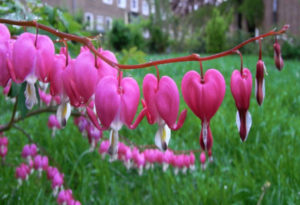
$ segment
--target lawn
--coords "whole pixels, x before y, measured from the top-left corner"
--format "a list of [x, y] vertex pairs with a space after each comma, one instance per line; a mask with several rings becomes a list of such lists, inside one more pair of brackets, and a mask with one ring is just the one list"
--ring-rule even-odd
[[[107, 160], [102, 160], [97, 152], [88, 152], [89, 144], [74, 125], [72, 119], [68, 121], [66, 128], [58, 132], [54, 138], [51, 137], [51, 132], [47, 127], [47, 121], [49, 114], [44, 114], [30, 118], [17, 124], [30, 134], [34, 140], [47, 151], [51, 157], [50, 164], [58, 166], [61, 172], [65, 174], [65, 185], [73, 190], [73, 195], [84, 204], [256, 204], [262, 194], [262, 188], [266, 183], [270, 183], [270, 187], [265, 191], [261, 204], [299, 204], [300, 200], [300, 97], [300, 61], [286, 60], [284, 69], [280, 72], [276, 69], [272, 58], [264, 58], [268, 71], [266, 78], [266, 98], [261, 108], [257, 105], [253, 90], [250, 108], [253, 120], [252, 127], [246, 143], [241, 143], [235, 123], [236, 108], [230, 90], [229, 84], [232, 71], [240, 66], [239, 56], [231, 56], [203, 63], [204, 69], [215, 68], [221, 71], [226, 81], [226, 93], [223, 103], [211, 122], [211, 127], [214, 138], [213, 152], [214, 162], [208, 165], [205, 171], [200, 170], [199, 155], [196, 155], [196, 171], [175, 175], [172, 168], [163, 173], [161, 166], [157, 166], [152, 170], [145, 171], [140, 177], [136, 170], [128, 170], [119, 162], [111, 163]], [[15, 167], [22, 162], [20, 155], [23, 146], [28, 143], [27, 138], [17, 130], [13, 129], [4, 134], [9, 138], [9, 149], [6, 161], [7, 166], [0, 166], [0, 204], [56, 204], [56, 199], [52, 195], [51, 185], [44, 174], [40, 179], [35, 172], [18, 190], [15, 175]], [[180, 110], [188, 108], [188, 115], [185, 123], [180, 130], [173, 133], [169, 147], [176, 150], [199, 149], [200, 120], [193, 115], [181, 97]], [[149, 126], [145, 118], [136, 130], [128, 130], [124, 126], [120, 134], [141, 145], [148, 144], [154, 144], [154, 135], [158, 126]], [[195, 62], [160, 65], [160, 75], [168, 75], [172, 77], [180, 88], [183, 75], [189, 70], [199, 70], [199, 64]], [[1, 94], [0, 101], [1, 109], [0, 124], [8, 122], [10, 115], [9, 110], [13, 107]], [[144, 75], [150, 72], [154, 73], [154, 68], [134, 71], [127, 71], [123, 74], [133, 76], [138, 82], [141, 88]], [[244, 66], [250, 68], [254, 78], [256, 68], [257, 56], [244, 56]], [[152, 55], [146, 60], [152, 60], [176, 56], [174, 55]]]

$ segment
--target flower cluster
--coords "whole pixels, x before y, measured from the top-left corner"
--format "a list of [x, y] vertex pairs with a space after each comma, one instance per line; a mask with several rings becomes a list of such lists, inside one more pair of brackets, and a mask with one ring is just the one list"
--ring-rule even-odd
[[[96, 147], [103, 131], [109, 130], [108, 152], [113, 160], [119, 158], [119, 132], [124, 125], [130, 129], [135, 129], [145, 116], [150, 124], [158, 124], [158, 129], [154, 137], [154, 143], [161, 151], [166, 152], [171, 135], [171, 130], [177, 130], [182, 127], [187, 115], [187, 110], [179, 111], [180, 93], [174, 80], [168, 76], [160, 77], [157, 66], [157, 75], [147, 74], [144, 78], [142, 88], [144, 99], [140, 100], [141, 94], [137, 81], [131, 77], [124, 77], [121, 68], [125, 69], [126, 65], [119, 65], [115, 55], [111, 52], [102, 48], [96, 49], [84, 39], [66, 34], [70, 41], [75, 39], [85, 44], [76, 58], [71, 58], [68, 52], [67, 46], [61, 47], [59, 53], [55, 53], [53, 41], [47, 36], [25, 32], [15, 39], [11, 38], [9, 30], [4, 24], [0, 24], [0, 85], [6, 88], [4, 90], [7, 94], [11, 83], [24, 83], [26, 87], [24, 94], [26, 107], [31, 110], [38, 101], [38, 94], [45, 105], [58, 104], [56, 116], [50, 116], [48, 124], [50, 128], [54, 130], [63, 128], [71, 114], [71, 107], [80, 110], [81, 114], [89, 116], [89, 120], [82, 119], [77, 122], [80, 129], [85, 132], [89, 139], [92, 150]], [[211, 120], [221, 105], [225, 95], [226, 87], [223, 75], [217, 69], [209, 69], [203, 74], [201, 58], [195, 54], [173, 60], [162, 60], [160, 64], [195, 59], [201, 63], [201, 74], [195, 71], [190, 71], [185, 74], [182, 80], [181, 89], [184, 100], [190, 109], [201, 121], [201, 129], [199, 140], [202, 150], [212, 159], [213, 136], [211, 130]], [[236, 121], [241, 140], [246, 141], [252, 124], [251, 115], [249, 111], [252, 88], [252, 76], [251, 71], [243, 66], [241, 53], [237, 50], [250, 42], [272, 35], [279, 35], [286, 31], [289, 26], [285, 26], [278, 32], [273, 31], [246, 41], [229, 51], [225, 51], [210, 58], [211, 59], [237, 53], [241, 55], [241, 69], [233, 71], [230, 83], [231, 92], [237, 108]], [[264, 79], [265, 65], [261, 58], [261, 42], [260, 45], [260, 53], [257, 67], [255, 83], [256, 87], [255, 91], [258, 104], [262, 105], [265, 95]], [[274, 46], [274, 58], [276, 67], [280, 70], [284, 67], [280, 47], [276, 39]], [[179, 155], [174, 166], [179, 167], [189, 167], [186, 165], [178, 165], [177, 161], [183, 161], [187, 157]], [[137, 111], [141, 100], [143, 108], [137, 116]], [[132, 66], [138, 68], [146, 67], [149, 63]], [[44, 29], [58, 35], [50, 28], [43, 26]], [[50, 94], [46, 93], [48, 84]], [[144, 151], [142, 155], [147, 160]]]
[[43, 156], [38, 154], [38, 150], [36, 144], [26, 144], [23, 148], [21, 155], [26, 161], [26, 163], [21, 163], [16, 169], [16, 177], [18, 181], [19, 186], [21, 186], [23, 181], [28, 179], [30, 175], [34, 173], [34, 171], [38, 171], [38, 175], [40, 178], [43, 172], [47, 175], [47, 179], [51, 182], [51, 184], [53, 191], [53, 196], [57, 196], [57, 200], [58, 204], [79, 205], [81, 202], [74, 200], [71, 189], [64, 189], [63, 182], [64, 184], [64, 173], [59, 172], [58, 168], [49, 165], [47, 156]]
[[[98, 152], [101, 154], [103, 160], [108, 155], [111, 162], [117, 160], [122, 161], [124, 165], [127, 169], [134, 168], [138, 169], [139, 174], [142, 174], [143, 169], [153, 168], [155, 164], [161, 165], [164, 172], [167, 170], [168, 166], [173, 166], [176, 175], [180, 169], [184, 174], [188, 169], [195, 170], [195, 156], [192, 151], [188, 154], [177, 154], [169, 149], [162, 151], [158, 149], [145, 149], [140, 152], [138, 147], [133, 145], [132, 146], [128, 146], [122, 142], [118, 142], [117, 147], [118, 152], [116, 156], [112, 156], [109, 152], [110, 144], [111, 144], [109, 140], [102, 140], [99, 146]], [[81, 116], [74, 119], [74, 122], [83, 136], [87, 136], [90, 144], [91, 144], [91, 152], [97, 145], [97, 144], [102, 137], [102, 134], [97, 134], [97, 130], [89, 120], [83, 116]], [[205, 155], [203, 151], [201, 154], [200, 161], [204, 170], [205, 168]], [[95, 134], [91, 131], [94, 130]]]
[[[132, 147], [128, 146], [121, 142], [118, 142], [118, 150], [117, 159], [122, 162], [127, 169], [133, 168], [137, 169], [140, 176], [145, 168], [147, 170], [154, 167], [155, 164], [160, 165], [163, 171], [167, 170], [169, 166], [174, 166], [174, 173], [177, 174], [181, 170], [183, 174], [187, 172], [187, 170], [195, 171], [195, 156], [193, 152], [191, 152], [188, 154], [177, 154], [172, 151], [168, 149], [164, 152], [157, 149], [146, 149], [140, 152], [137, 147], [133, 146]], [[105, 140], [101, 142], [98, 152], [101, 154], [103, 160], [105, 157], [109, 152], [109, 140]], [[205, 166], [205, 159], [200, 161], [203, 165], [203, 169]], [[112, 162], [115, 159], [110, 158]]]

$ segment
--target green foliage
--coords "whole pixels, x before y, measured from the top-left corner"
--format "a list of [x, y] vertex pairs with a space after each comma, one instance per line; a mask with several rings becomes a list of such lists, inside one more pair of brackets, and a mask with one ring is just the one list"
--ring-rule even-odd
[[110, 46], [114, 49], [118, 51], [120, 51], [123, 49], [128, 49], [132, 47], [136, 47], [139, 49], [144, 49], [145, 41], [142, 34], [141, 30], [142, 30], [139, 24], [127, 25], [125, 25], [124, 21], [121, 19], [117, 20], [114, 20], [113, 25], [111, 30], [108, 34], [108, 42]]
[[254, 28], [256, 26], [260, 24], [263, 19], [264, 15], [264, 5], [263, 0], [244, 0], [240, 6], [239, 10], [246, 19], [248, 24], [248, 27]]
[[168, 35], [167, 32], [163, 32], [161, 27], [153, 22], [154, 21], [150, 19], [149, 23], [147, 28], [148, 28], [150, 34], [150, 38], [148, 40], [148, 48], [150, 52], [159, 53], [165, 52], [166, 50], [169, 45]]
[[[75, 19], [71, 14], [58, 8], [54, 8], [48, 5], [43, 3], [39, 0], [35, 0], [27, 1], [26, 5], [24, 5], [19, 1], [5, 0], [0, 3], [0, 18], [4, 18], [14, 20], [24, 20], [24, 18], [27, 20], [32, 20], [37, 19], [37, 22], [57, 29], [62, 32], [65, 32], [81, 36], [90, 36], [89, 32], [85, 32], [83, 28], [83, 24]], [[75, 56], [79, 52], [81, 44], [74, 42], [68, 42], [72, 56]], [[24, 31], [23, 27], [15, 26], [8, 26], [10, 30], [12, 35], [19, 35]], [[28, 28], [27, 31], [35, 33], [35, 28]], [[52, 35], [47, 33], [52, 39], [52, 40], [56, 40], [56, 37]], [[47, 34], [43, 30], [38, 32], [42, 34]], [[57, 48], [61, 46], [56, 44]]]
[[224, 18], [217, 9], [213, 9], [213, 15], [212, 17], [208, 22], [205, 29], [206, 33], [205, 39], [207, 52], [212, 52], [210, 53], [219, 52], [223, 50], [224, 50], [226, 42], [226, 32], [228, 28], [228, 24]]
[[289, 37], [289, 40], [283, 42], [282, 47], [282, 55], [284, 59], [289, 58], [291, 58], [300, 59], [300, 38], [293, 37]]
[[122, 64], [128, 64], [126, 65], [134, 64], [138, 64], [145, 63], [146, 54], [142, 51], [137, 49], [137, 47], [133, 47], [129, 49], [128, 50], [124, 49], [122, 51], [118, 56], [119, 63]]

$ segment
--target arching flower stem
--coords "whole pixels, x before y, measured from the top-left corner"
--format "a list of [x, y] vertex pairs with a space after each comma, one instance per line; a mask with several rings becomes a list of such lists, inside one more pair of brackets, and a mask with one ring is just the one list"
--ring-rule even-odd
[[4, 19], [0, 19], [0, 23], [4, 23], [14, 25], [34, 27], [38, 26], [39, 28], [55, 35], [58, 37], [67, 39], [81, 43], [88, 47], [89, 49], [105, 62], [113, 67], [121, 69], [139, 69], [157, 65], [173, 63], [179, 62], [194, 61], [205, 61], [214, 59], [230, 55], [235, 51], [252, 42], [269, 36], [273, 36], [280, 35], [284, 33], [289, 29], [289, 25], [284, 25], [280, 30], [276, 31], [272, 30], [267, 33], [249, 39], [243, 42], [231, 49], [219, 53], [204, 57], [201, 57], [197, 54], [193, 54], [186, 56], [174, 58], [159, 60], [141, 64], [133, 65], [128, 65], [118, 64], [111, 61], [107, 58], [100, 54], [93, 45], [91, 41], [88, 37], [82, 37], [72, 34], [68, 34], [38, 23], [34, 21], [19, 21]]

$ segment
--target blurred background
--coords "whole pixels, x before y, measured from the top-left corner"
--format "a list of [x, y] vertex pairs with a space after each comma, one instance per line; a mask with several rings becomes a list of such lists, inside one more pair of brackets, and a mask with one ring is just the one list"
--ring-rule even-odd
[[[118, 51], [135, 47], [147, 53], [162, 53], [187, 52], [210, 53], [218, 52], [232, 47], [246, 39], [277, 28], [281, 28], [284, 24], [290, 24], [290, 29], [286, 35], [281, 36], [284, 40], [282, 47], [284, 58], [300, 57], [300, 0], [161, 0], [62, 0], [42, 0], [16, 1], [2, 0], [0, 13], [1, 17], [17, 19], [36, 19], [66, 32], [78, 34], [84, 29], [91, 35], [101, 34], [100, 40], [104, 47]], [[254, 44], [243, 48], [242, 53], [252, 53], [257, 52]], [[272, 55], [274, 50], [270, 49], [264, 49], [265, 54]], [[271, 43], [274, 39], [265, 39]]]

